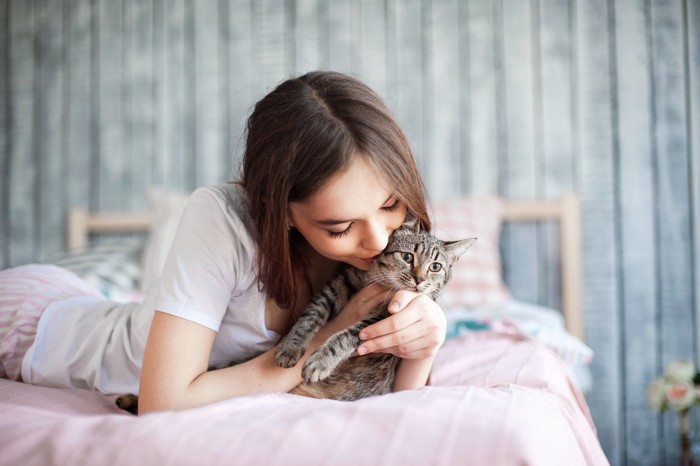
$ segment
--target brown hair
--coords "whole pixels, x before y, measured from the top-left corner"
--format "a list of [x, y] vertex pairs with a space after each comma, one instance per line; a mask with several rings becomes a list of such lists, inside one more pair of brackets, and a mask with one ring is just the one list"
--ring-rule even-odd
[[295, 310], [303, 291], [309, 291], [310, 282], [300, 250], [300, 234], [287, 229], [288, 207], [291, 202], [302, 201], [319, 191], [332, 176], [347, 167], [354, 157], [361, 156], [382, 173], [399, 199], [426, 230], [431, 228], [427, 210], [425, 188], [406, 137], [379, 96], [366, 85], [353, 77], [335, 72], [312, 72], [302, 76], [285, 81], [256, 104], [247, 124], [246, 148], [243, 158], [241, 183], [247, 194], [251, 215], [258, 233], [259, 251], [257, 259], [257, 272], [260, 288], [281, 307]]

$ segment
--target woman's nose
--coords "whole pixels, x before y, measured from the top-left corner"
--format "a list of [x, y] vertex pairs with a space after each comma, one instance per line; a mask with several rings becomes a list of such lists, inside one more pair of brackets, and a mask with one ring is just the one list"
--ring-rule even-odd
[[385, 225], [373, 223], [370, 223], [366, 233], [362, 240], [362, 247], [365, 249], [378, 252], [384, 250], [388, 242], [389, 233]]

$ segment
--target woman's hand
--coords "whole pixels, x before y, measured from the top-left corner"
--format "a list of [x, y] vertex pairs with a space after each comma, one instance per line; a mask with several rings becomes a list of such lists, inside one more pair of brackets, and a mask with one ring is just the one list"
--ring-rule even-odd
[[404, 359], [432, 359], [444, 342], [446, 333], [446, 318], [441, 308], [432, 300], [426, 296], [411, 291], [401, 290], [394, 295], [389, 306], [389, 311], [392, 315], [362, 330], [359, 337], [364, 341], [357, 351], [361, 355], [373, 352], [391, 353]]
[[348, 327], [369, 317], [371, 310], [388, 298], [389, 292], [384, 288], [379, 285], [375, 284], [363, 288], [353, 295], [343, 308], [339, 314], [327, 325], [337, 329], [338, 332]]

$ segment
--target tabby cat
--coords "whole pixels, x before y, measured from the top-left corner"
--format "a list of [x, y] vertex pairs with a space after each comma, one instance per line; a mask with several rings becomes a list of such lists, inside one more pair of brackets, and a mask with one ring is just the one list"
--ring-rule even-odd
[[[281, 341], [276, 350], [275, 359], [278, 366], [288, 368], [295, 366], [308, 347], [309, 342], [322, 325], [335, 316], [345, 305], [353, 294], [365, 286], [376, 283], [381, 284], [391, 292], [403, 289], [415, 291], [434, 299], [443, 291], [451, 276], [452, 265], [474, 242], [475, 238], [449, 242], [441, 241], [419, 227], [416, 221], [412, 220], [405, 223], [390, 236], [386, 249], [376, 259], [367, 271], [348, 267], [337, 277], [324, 286], [304, 311], [291, 330]], [[289, 393], [318, 398], [328, 398], [340, 400], [352, 400], [387, 393], [391, 390], [399, 358], [391, 354], [379, 353], [349, 358], [360, 344], [359, 334], [362, 329], [388, 316], [387, 308], [392, 293], [387, 293], [387, 300], [373, 309], [370, 317], [332, 336], [307, 359], [302, 371], [304, 381]], [[136, 414], [139, 398], [134, 395], [123, 395], [117, 398], [116, 404], [121, 408]]]
[[308, 347], [309, 342], [322, 325], [335, 316], [358, 290], [370, 284], [379, 283], [389, 290], [386, 300], [372, 310], [369, 317], [332, 336], [308, 358], [302, 369], [304, 381], [290, 392], [316, 398], [328, 398], [340, 400], [353, 400], [386, 393], [391, 390], [399, 358], [391, 354], [379, 353], [351, 358], [350, 356], [361, 343], [359, 334], [362, 329], [388, 316], [387, 308], [393, 292], [403, 289], [414, 291], [434, 299], [443, 291], [451, 276], [451, 268], [456, 261], [474, 242], [475, 238], [449, 242], [441, 241], [419, 227], [414, 219], [405, 223], [390, 236], [386, 249], [376, 259], [367, 271], [349, 267], [322, 288], [277, 347], [275, 357], [278, 366], [287, 368], [295, 366]]

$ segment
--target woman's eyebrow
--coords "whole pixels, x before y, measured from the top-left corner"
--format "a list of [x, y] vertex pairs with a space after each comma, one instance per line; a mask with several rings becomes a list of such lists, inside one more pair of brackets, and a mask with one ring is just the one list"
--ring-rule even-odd
[[[330, 218], [328, 219], [314, 220], [315, 223], [325, 226], [333, 226], [352, 222], [358, 219], [336, 219]], [[383, 207], [395, 194], [391, 194], [382, 204]]]

